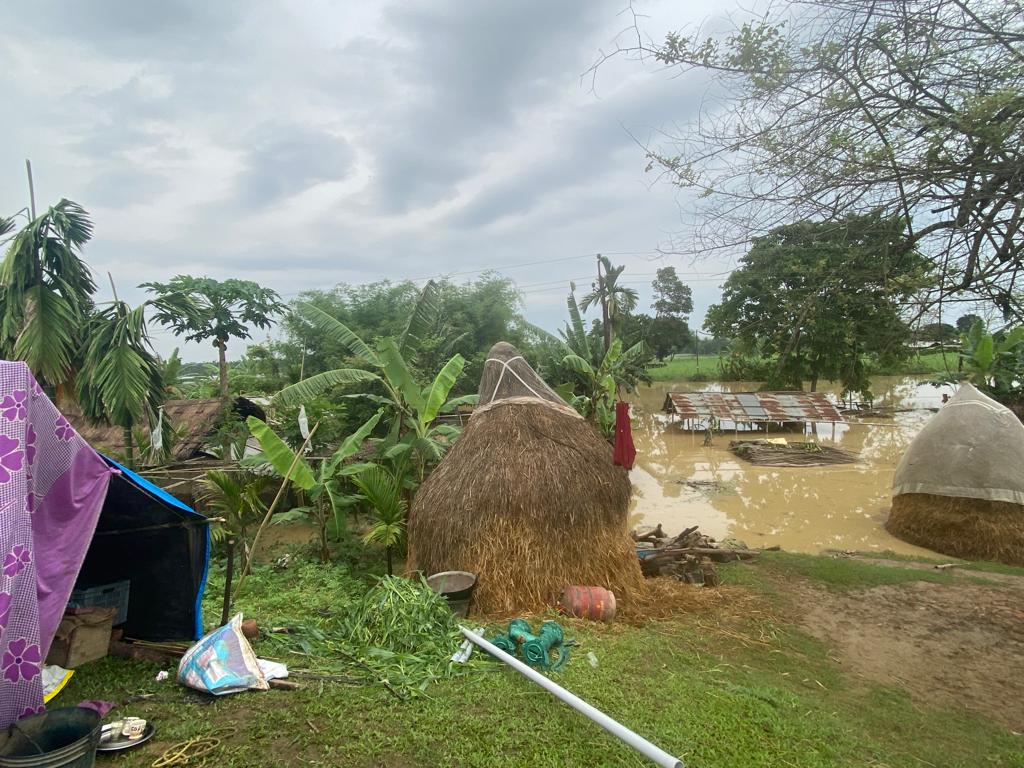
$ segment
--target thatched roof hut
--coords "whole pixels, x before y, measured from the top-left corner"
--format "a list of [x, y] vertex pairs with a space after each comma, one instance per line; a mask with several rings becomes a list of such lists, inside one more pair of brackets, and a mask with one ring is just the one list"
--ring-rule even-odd
[[632, 488], [626, 471], [612, 463], [612, 447], [535, 373], [512, 344], [498, 343], [491, 350], [480, 382], [480, 402], [458, 440], [416, 493], [408, 523], [410, 567], [428, 573], [450, 570], [468, 570], [480, 576], [473, 601], [481, 612], [508, 612], [541, 608], [567, 585], [593, 585], [612, 589], [619, 600], [627, 602], [644, 587], [633, 543], [627, 533], [627, 510]]
[[966, 383], [913, 440], [895, 472], [893, 505], [886, 528], [899, 538], [949, 555], [971, 559], [997, 560], [1015, 565], [1024, 563], [1024, 424], [1008, 409]]
[[[172, 460], [183, 461], [205, 455], [204, 448], [209, 442], [211, 436], [221, 423], [226, 412], [230, 409], [243, 419], [250, 415], [265, 419], [265, 412], [259, 405], [244, 397], [237, 397], [225, 401], [219, 398], [169, 400], [164, 403], [164, 417], [171, 425], [178, 435], [171, 452]], [[98, 450], [108, 453], [124, 453], [125, 447], [122, 427], [115, 426], [89, 424], [80, 413], [71, 410], [66, 412], [67, 418], [87, 442]]]

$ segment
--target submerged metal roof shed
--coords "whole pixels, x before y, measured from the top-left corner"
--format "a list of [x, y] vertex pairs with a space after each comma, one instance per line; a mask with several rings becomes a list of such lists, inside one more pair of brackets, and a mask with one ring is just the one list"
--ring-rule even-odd
[[671, 392], [666, 395], [664, 410], [683, 419], [702, 420], [712, 416], [720, 421], [731, 421], [737, 423], [780, 422], [844, 422], [843, 417], [823, 392], [766, 392], [732, 393], [710, 392], [684, 393]]

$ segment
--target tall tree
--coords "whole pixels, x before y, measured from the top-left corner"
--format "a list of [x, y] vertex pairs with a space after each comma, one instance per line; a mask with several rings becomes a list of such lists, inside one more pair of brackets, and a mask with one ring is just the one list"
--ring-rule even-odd
[[732, 246], [793, 220], [834, 220], [875, 210], [906, 220], [906, 238], [937, 265], [941, 281], [931, 299], [965, 290], [991, 298], [1007, 314], [1022, 315], [1022, 298], [1014, 289], [1024, 262], [1024, 173], [1024, 19], [1019, 2], [972, 0], [789, 0], [741, 17], [721, 34], [671, 32], [661, 42], [627, 47], [618, 51], [653, 58], [677, 71], [700, 70], [728, 97], [707, 102], [713, 107], [667, 145], [649, 148], [650, 167], [663, 171], [674, 183], [694, 190], [702, 210], [695, 243], [696, 250]]
[[616, 324], [622, 316], [630, 313], [636, 308], [640, 296], [635, 289], [620, 284], [619, 280], [625, 268], [624, 265], [613, 267], [608, 257], [598, 255], [599, 277], [592, 285], [592, 290], [582, 297], [580, 308], [585, 312], [592, 306], [600, 305], [603, 311], [605, 351], [607, 353], [615, 336]]
[[654, 299], [655, 318], [647, 327], [645, 338], [660, 362], [670, 353], [683, 347], [689, 340], [690, 334], [687, 322], [689, 314], [693, 311], [692, 290], [680, 280], [673, 265], [657, 269], [656, 277], [652, 284]]
[[267, 328], [273, 323], [272, 318], [287, 309], [277, 293], [252, 281], [233, 279], [218, 281], [212, 278], [177, 275], [168, 283], [150, 282], [140, 285], [158, 297], [183, 296], [191, 301], [194, 310], [183, 315], [175, 310], [157, 309], [154, 318], [160, 323], [171, 328], [176, 335], [184, 335], [187, 341], [201, 342], [211, 340], [218, 352], [220, 397], [228, 396], [228, 375], [226, 351], [228, 341], [233, 338], [244, 339], [250, 338], [250, 327]]
[[958, 333], [962, 335], [968, 333], [976, 324], [981, 323], [984, 327], [984, 322], [981, 317], [976, 314], [968, 313], [958, 318], [956, 322], [956, 328]]
[[[96, 287], [92, 274], [80, 255], [82, 247], [91, 239], [93, 228], [87, 212], [76, 203], [63, 199], [58, 203], [28, 223], [12, 240], [0, 269], [0, 349], [5, 357], [24, 361], [42, 383], [55, 389], [61, 398], [67, 394], [73, 381], [76, 357], [81, 345], [81, 331], [92, 305], [91, 297]], [[10, 219], [5, 228], [10, 231]]]
[[692, 292], [689, 286], [685, 286], [679, 278], [674, 266], [667, 266], [657, 270], [655, 279], [652, 283], [654, 298], [653, 307], [657, 317], [673, 317], [685, 321], [688, 315], [693, 311]]
[[841, 381], [846, 392], [869, 392], [869, 380], [863, 358], [870, 353], [889, 360], [903, 356], [910, 331], [904, 319], [904, 304], [930, 283], [929, 262], [903, 240], [904, 222], [877, 216], [854, 217], [842, 223], [806, 222], [780, 227], [764, 238], [759, 238], [724, 284], [721, 303], [709, 308], [705, 327], [716, 335], [727, 336], [777, 359], [770, 386], [801, 388], [805, 380], [815, 389], [819, 378]]

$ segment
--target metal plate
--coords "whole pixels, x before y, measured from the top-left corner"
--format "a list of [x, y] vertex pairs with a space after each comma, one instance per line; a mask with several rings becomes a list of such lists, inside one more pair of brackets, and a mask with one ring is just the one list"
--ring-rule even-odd
[[98, 752], [116, 752], [128, 750], [136, 747], [152, 738], [155, 732], [155, 728], [151, 722], [147, 722], [143, 734], [138, 738], [131, 741], [120, 736], [115, 740], [106, 740], [113, 730], [113, 726], [109, 724], [102, 727], [100, 741], [96, 748]]

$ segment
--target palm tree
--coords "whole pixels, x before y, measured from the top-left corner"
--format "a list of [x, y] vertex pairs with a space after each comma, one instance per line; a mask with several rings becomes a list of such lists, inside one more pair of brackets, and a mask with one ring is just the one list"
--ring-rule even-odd
[[224, 522], [211, 528], [211, 533], [215, 539], [237, 536], [242, 544], [241, 550], [244, 558], [248, 556], [247, 528], [261, 520], [266, 511], [266, 506], [262, 499], [262, 493], [273, 481], [274, 477], [250, 472], [230, 472], [222, 470], [208, 470], [200, 481], [204, 491], [202, 500], [207, 511], [224, 518]]
[[[40, 382], [51, 387], [62, 397], [71, 386], [84, 323], [92, 305], [91, 297], [96, 287], [92, 274], [80, 255], [81, 248], [91, 239], [93, 228], [87, 212], [76, 203], [64, 199], [28, 223], [12, 240], [0, 269], [0, 349], [6, 358], [24, 360]], [[0, 229], [10, 231], [10, 219]]]
[[179, 354], [179, 350], [176, 346], [168, 358], [162, 361], [162, 375], [167, 396], [173, 399], [184, 399], [185, 396], [183, 388], [182, 373], [182, 361]]
[[380, 465], [373, 465], [352, 479], [372, 509], [374, 522], [363, 538], [366, 543], [378, 543], [385, 547], [388, 576], [393, 574], [392, 552], [394, 547], [400, 543], [404, 531], [406, 514], [408, 507], [407, 500], [403, 496], [402, 484], [396, 476]]
[[598, 256], [599, 264], [604, 270], [604, 274], [600, 276], [598, 282], [594, 283], [591, 291], [582, 298], [581, 306], [583, 311], [594, 305], [601, 304], [604, 313], [603, 318], [605, 346], [605, 352], [609, 351], [614, 334], [614, 328], [617, 321], [622, 315], [632, 312], [638, 304], [639, 294], [635, 289], [619, 285], [618, 280], [625, 268], [624, 266], [613, 267], [606, 256]]
[[144, 303], [134, 308], [116, 299], [93, 313], [85, 324], [83, 335], [88, 341], [81, 356], [81, 367], [76, 381], [79, 404], [86, 419], [94, 423], [108, 423], [120, 426], [123, 431], [128, 467], [134, 464], [134, 440], [132, 429], [145, 416], [155, 419], [157, 410], [167, 397], [163, 375], [164, 367], [152, 347], [145, 320], [145, 309], [154, 307], [161, 311], [189, 312], [189, 304], [179, 296]]

